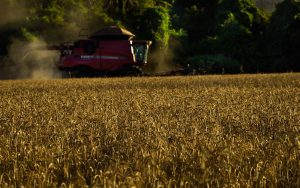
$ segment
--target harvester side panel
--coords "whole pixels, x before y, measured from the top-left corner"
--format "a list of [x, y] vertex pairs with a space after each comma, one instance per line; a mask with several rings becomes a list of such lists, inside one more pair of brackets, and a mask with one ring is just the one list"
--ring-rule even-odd
[[99, 70], [101, 65], [101, 59], [99, 55], [96, 54], [101, 54], [101, 50], [98, 46], [97, 41], [89, 40], [78, 40], [74, 45], [72, 52], [72, 54], [64, 56], [61, 61], [63, 65], [63, 67], [68, 69], [69, 68], [84, 67], [88, 67], [95, 70]]
[[131, 42], [127, 40], [121, 40], [123, 41], [117, 40], [103, 40], [99, 42], [99, 46], [101, 50], [101, 70], [108, 71], [114, 71], [119, 69], [123, 67], [124, 65], [129, 64], [135, 64], [135, 62], [132, 50]]
[[70, 68], [81, 67], [85, 66], [95, 70], [99, 70], [100, 68], [100, 62], [101, 60], [95, 56], [85, 55], [75, 55], [77, 56], [72, 55], [68, 55], [68, 56], [63, 57], [62, 61], [63, 63], [63, 67], [67, 69]]

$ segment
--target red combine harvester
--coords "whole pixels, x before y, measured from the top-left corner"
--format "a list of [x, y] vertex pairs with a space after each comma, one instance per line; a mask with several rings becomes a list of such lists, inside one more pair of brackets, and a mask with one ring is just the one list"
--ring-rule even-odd
[[73, 43], [64, 43], [58, 47], [61, 53], [59, 68], [65, 77], [88, 77], [108, 75], [113, 76], [132, 76], [141, 75], [142, 73], [141, 67], [147, 63], [147, 57], [149, 48], [151, 44], [151, 41], [143, 40], [132, 40], [134, 34], [124, 29], [114, 26], [104, 27], [102, 30], [96, 32], [86, 39], [76, 41]]

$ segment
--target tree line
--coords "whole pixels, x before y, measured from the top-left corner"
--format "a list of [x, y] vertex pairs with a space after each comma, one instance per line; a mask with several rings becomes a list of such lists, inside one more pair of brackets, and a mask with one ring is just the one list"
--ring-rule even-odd
[[300, 3], [296, 0], [285, 0], [278, 3], [272, 12], [256, 5], [263, 5], [262, 0], [258, 3], [248, 0], [29, 0], [25, 2], [21, 0], [1, 0], [0, 5], [2, 13], [0, 21], [0, 56], [7, 56], [9, 47], [15, 38], [30, 41], [40, 38], [49, 43], [54, 43], [76, 39], [79, 35], [86, 35], [108, 25], [117, 25], [125, 28], [135, 33], [137, 39], [147, 39], [153, 41], [153, 49], [159, 49], [168, 57], [171, 48], [172, 58], [165, 59], [201, 74], [212, 73], [237, 73], [276, 72], [299, 71], [300, 47]]

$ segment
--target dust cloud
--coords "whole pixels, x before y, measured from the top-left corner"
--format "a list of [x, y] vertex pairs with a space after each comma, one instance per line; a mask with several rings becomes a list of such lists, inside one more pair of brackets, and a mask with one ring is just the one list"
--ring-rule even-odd
[[[13, 38], [10, 39], [11, 43], [8, 47], [8, 53], [7, 57], [0, 57], [0, 79], [46, 79], [59, 78], [60, 74], [57, 68], [57, 63], [59, 63], [59, 51], [51, 51], [47, 50], [48, 44], [60, 45], [63, 42], [71, 42], [80, 38], [85, 38], [94, 31], [95, 27], [101, 28], [104, 23], [99, 23], [98, 19], [93, 20], [89, 13], [85, 13], [78, 7], [71, 7], [65, 11], [64, 20], [64, 24], [59, 27], [51, 27], [46, 30], [34, 34], [36, 39], [35, 41], [29, 42], [24, 40]], [[28, 11], [29, 4], [25, 1], [17, 4], [16, 2], [9, 0], [0, 0], [0, 27], [6, 27], [21, 28], [24, 24], [26, 27], [26, 19], [30, 18], [30, 14]]]
[[150, 65], [153, 66], [149, 69], [152, 69], [153, 72], [159, 74], [159, 73], [163, 73], [175, 71], [180, 69], [181, 67], [177, 64], [174, 63], [174, 59], [176, 51], [181, 47], [180, 42], [173, 38], [170, 38], [169, 44], [167, 47], [163, 47], [159, 46], [155, 47], [151, 52], [150, 50], [149, 59]]
[[[60, 76], [56, 69], [56, 64], [58, 61], [59, 56], [58, 52], [54, 51], [47, 51], [47, 44], [45, 41], [37, 39], [31, 42], [23, 40], [10, 38], [11, 44], [8, 48], [8, 55], [0, 58], [0, 64], [1, 68], [0, 73], [0, 79], [48, 79], [61, 77]], [[26, 10], [26, 1], [17, 3], [13, 1], [7, 0], [1, 0], [0, 3], [0, 28], [10, 27], [14, 27], [16, 28], [22, 25], [26, 21], [26, 17], [28, 17]]]
[[[30, 41], [14, 38], [10, 38], [10, 44], [7, 48], [8, 54], [0, 57], [0, 79], [46, 79], [61, 78], [60, 74], [57, 68], [57, 64], [59, 61], [59, 51], [51, 51], [47, 49], [48, 43], [53, 44], [59, 44], [63, 41], [67, 41], [77, 37], [80, 30], [77, 23], [71, 22], [58, 29], [56, 28], [46, 30], [40, 33], [36, 36], [34, 41]], [[26, 25], [26, 20], [30, 15], [26, 10], [26, 6], [28, 9], [28, 4], [26, 1], [17, 3], [9, 0], [0, 0], [0, 28], [20, 28], [24, 25]], [[78, 15], [78, 11], [73, 11], [71, 18], [78, 21], [79, 19], [75, 19], [75, 15]]]
[[150, 56], [149, 58], [153, 68], [154, 73], [158, 73], [167, 72], [173, 69], [172, 61], [173, 57], [173, 53], [171, 49], [167, 48], [155, 48], [150, 52]]
[[284, 0], [254, 0], [254, 2], [256, 5], [257, 6], [260, 8], [264, 9], [271, 12], [275, 10], [277, 4], [281, 3]]
[[41, 40], [36, 40], [32, 42], [28, 42], [17, 40], [15, 39], [9, 49], [8, 57], [11, 62], [11, 64], [6, 72], [7, 76], [11, 79], [21, 78], [22, 79], [47, 79], [60, 78], [60, 74], [57, 68], [57, 64], [59, 61], [59, 51], [51, 51], [47, 49], [47, 43]]

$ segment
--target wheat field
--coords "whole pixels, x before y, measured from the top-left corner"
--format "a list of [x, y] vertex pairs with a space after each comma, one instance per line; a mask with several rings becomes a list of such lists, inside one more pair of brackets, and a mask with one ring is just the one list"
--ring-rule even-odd
[[300, 73], [289, 74], [208, 76], [172, 77], [72, 79], [0, 81], [0, 187], [300, 187]]

